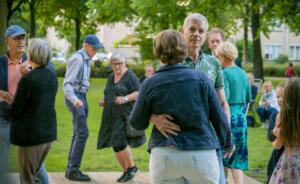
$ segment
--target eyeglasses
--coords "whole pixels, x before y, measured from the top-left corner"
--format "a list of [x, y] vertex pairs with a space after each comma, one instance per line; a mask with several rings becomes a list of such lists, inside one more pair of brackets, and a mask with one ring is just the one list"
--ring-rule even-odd
[[26, 37], [24, 36], [16, 36], [18, 37], [13, 37], [14, 42], [15, 41], [19, 41], [22, 40], [22, 41], [26, 39]]
[[111, 63], [112, 66], [119, 66], [124, 64], [124, 62], [114, 62], [116, 63]]

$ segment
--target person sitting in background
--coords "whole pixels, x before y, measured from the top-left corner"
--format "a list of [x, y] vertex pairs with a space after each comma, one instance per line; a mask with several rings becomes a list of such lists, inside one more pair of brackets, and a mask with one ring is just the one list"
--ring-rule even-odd
[[147, 78], [151, 76], [152, 76], [155, 71], [152, 65], [146, 65], [145, 70], [145, 72], [144, 76], [142, 76], [139, 80], [141, 84], [146, 78]]
[[296, 76], [296, 73], [293, 67], [293, 63], [290, 62], [288, 67], [285, 72], [285, 77], [291, 78]]
[[[283, 147], [279, 149], [273, 149], [272, 154], [269, 160], [267, 168], [267, 173], [268, 181], [269, 181], [272, 175], [274, 168], [275, 168], [278, 161], [284, 150], [284, 147]], [[270, 123], [268, 131], [267, 137], [270, 142], [274, 142], [276, 138], [276, 137], [273, 132], [274, 128], [275, 128], [276, 118], [279, 112], [275, 111], [275, 112], [271, 114], [270, 119]], [[281, 108], [282, 105], [282, 101], [284, 94], [285, 82], [282, 82], [277, 86], [276, 91], [278, 103]]]
[[273, 90], [271, 81], [266, 81], [265, 83], [264, 81], [263, 87], [262, 96], [259, 102], [259, 106], [256, 110], [260, 118], [261, 122], [265, 122], [269, 118], [272, 113], [276, 111], [278, 112], [279, 110], [279, 106], [278, 104], [275, 90]]

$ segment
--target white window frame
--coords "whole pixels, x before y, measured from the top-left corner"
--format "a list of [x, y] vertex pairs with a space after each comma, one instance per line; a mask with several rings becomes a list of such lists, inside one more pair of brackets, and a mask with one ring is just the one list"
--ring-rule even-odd
[[[300, 44], [290, 44], [289, 47], [288, 55], [290, 60], [300, 60], [300, 58], [297, 59], [296, 56], [296, 48], [299, 47], [300, 47]], [[290, 58], [290, 51], [291, 47], [294, 47], [293, 59], [291, 56]]]
[[[266, 54], [270, 54], [271, 53], [267, 53], [267, 51], [266, 47], [269, 46], [276, 46], [274, 47], [278, 46], [277, 47], [279, 46], [279, 51], [278, 56], [283, 53], [281, 52], [282, 50], [283, 45], [279, 43], [266, 43], [264, 46], [264, 57]], [[265, 59], [270, 60], [274, 60], [278, 58], [279, 57], [273, 58], [275, 57], [269, 58], [271, 57]]]

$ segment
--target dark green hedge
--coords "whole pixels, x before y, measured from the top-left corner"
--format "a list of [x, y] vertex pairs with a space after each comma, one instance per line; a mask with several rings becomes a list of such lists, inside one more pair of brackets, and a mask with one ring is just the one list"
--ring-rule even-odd
[[[94, 78], [106, 78], [111, 71], [110, 67], [109, 66], [97, 65], [98, 66], [94, 65], [91, 68], [91, 77]], [[129, 65], [128, 68], [129, 68], [139, 77], [141, 77], [144, 73], [144, 66], [141, 64], [137, 65]], [[63, 77], [65, 76], [66, 68], [66, 64], [56, 64], [55, 62], [55, 67], [56, 73], [58, 77]]]
[[[289, 64], [284, 64], [268, 63], [269, 64], [264, 64], [264, 76], [267, 77], [284, 77], [284, 74], [286, 69], [288, 65]], [[253, 70], [252, 64], [243, 64], [244, 67], [247, 72], [252, 72]], [[298, 77], [300, 74], [300, 64], [294, 64], [294, 68], [296, 71]]]
[[[265, 65], [264, 63], [264, 76], [267, 77], [284, 77], [284, 74], [288, 64], [287, 64], [266, 63]], [[99, 65], [93, 65], [92, 68], [91, 73], [91, 77], [95, 78], [98, 77], [102, 78], [106, 78], [107, 76], [111, 71], [111, 69], [107, 66], [101, 64]], [[127, 67], [134, 71], [137, 76], [140, 77], [144, 74], [144, 65], [142, 64], [132, 64]], [[64, 77], [65, 73], [66, 64], [55, 64], [56, 70], [57, 75], [60, 77]], [[253, 70], [252, 64], [243, 64], [244, 67], [247, 72], [252, 72]], [[294, 67], [298, 76], [300, 75], [300, 64], [294, 64]]]

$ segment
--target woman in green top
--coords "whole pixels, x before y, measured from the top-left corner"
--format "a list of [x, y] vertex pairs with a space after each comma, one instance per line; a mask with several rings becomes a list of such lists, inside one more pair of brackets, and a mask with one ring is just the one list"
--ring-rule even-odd
[[245, 109], [245, 104], [249, 103], [251, 98], [251, 91], [250, 86], [247, 75], [240, 67], [236, 66], [234, 62], [238, 55], [237, 49], [234, 45], [229, 42], [224, 42], [219, 46], [218, 51], [218, 56], [221, 62], [223, 68], [225, 91], [226, 97], [230, 108], [231, 120], [231, 129], [233, 138], [233, 142], [235, 146], [235, 150], [232, 157], [223, 159], [225, 169], [225, 173], [228, 168], [231, 170], [235, 184], [243, 184], [243, 171], [248, 169], [248, 158], [247, 135], [247, 125]]

